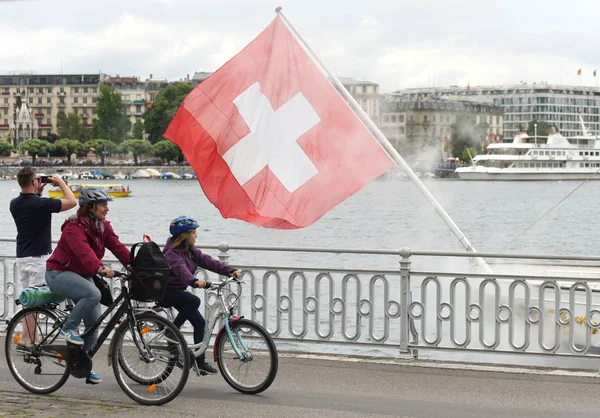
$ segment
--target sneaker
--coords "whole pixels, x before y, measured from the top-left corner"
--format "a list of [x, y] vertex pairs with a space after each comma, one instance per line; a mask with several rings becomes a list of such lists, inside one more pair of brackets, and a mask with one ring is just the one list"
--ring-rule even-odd
[[74, 333], [74, 331], [70, 330], [61, 330], [59, 335], [63, 338], [68, 342], [75, 345], [83, 345], [84, 343], [83, 339]]
[[91, 371], [87, 378], [86, 383], [91, 384], [98, 384], [102, 382], [102, 381], [101, 377], [96, 373], [97, 372]]
[[217, 369], [216, 369], [211, 365], [209, 363], [203, 362], [205, 363], [198, 363], [198, 370], [199, 368], [201, 374], [204, 375], [211, 374], [209, 375], [214, 375], [218, 373]]

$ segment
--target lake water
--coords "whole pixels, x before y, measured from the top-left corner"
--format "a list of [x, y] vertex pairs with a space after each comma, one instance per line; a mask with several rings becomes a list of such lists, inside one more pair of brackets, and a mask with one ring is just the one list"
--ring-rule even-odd
[[[394, 249], [406, 246], [421, 250], [463, 250], [455, 237], [412, 182], [400, 180], [376, 180], [362, 190], [333, 209], [314, 224], [304, 229], [283, 231], [259, 228], [241, 221], [221, 218], [219, 211], [206, 199], [197, 181], [141, 180], [126, 180], [133, 192], [130, 198], [117, 199], [110, 203], [109, 219], [121, 239], [128, 242], [140, 240], [143, 233], [148, 233], [156, 242], [164, 242], [168, 236], [168, 226], [171, 219], [182, 214], [194, 216], [200, 223], [198, 243], [216, 244], [223, 241], [233, 244], [283, 246], [302, 246], [371, 249]], [[581, 183], [572, 181], [558, 182], [467, 182], [447, 180], [427, 180], [426, 185], [478, 251], [498, 251]], [[565, 254], [595, 254], [600, 245], [600, 222], [597, 205], [600, 197], [600, 182], [587, 182], [510, 246], [505, 252], [519, 252]], [[16, 230], [8, 209], [10, 200], [19, 194], [17, 181], [0, 181], [0, 237], [15, 237]], [[61, 224], [74, 210], [53, 216], [53, 238], [59, 239]], [[14, 247], [0, 247], [1, 254], [14, 254]]]

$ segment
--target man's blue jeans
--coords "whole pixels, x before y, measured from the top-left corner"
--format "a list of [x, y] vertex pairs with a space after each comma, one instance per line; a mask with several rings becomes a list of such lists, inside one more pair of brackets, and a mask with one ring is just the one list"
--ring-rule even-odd
[[[71, 299], [75, 305], [64, 325], [64, 329], [73, 331], [77, 330], [83, 319], [86, 331], [94, 324], [101, 314], [101, 306], [100, 304], [101, 294], [91, 278], [85, 278], [73, 272], [68, 271], [46, 270], [46, 281], [50, 289], [55, 293], [63, 297]], [[83, 337], [85, 350], [89, 351], [97, 339], [98, 331]]]

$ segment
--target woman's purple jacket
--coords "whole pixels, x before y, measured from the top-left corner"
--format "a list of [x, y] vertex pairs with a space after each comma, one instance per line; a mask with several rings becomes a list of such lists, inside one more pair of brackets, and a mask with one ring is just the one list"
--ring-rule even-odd
[[221, 275], [231, 275], [236, 269], [225, 264], [203, 253], [195, 247], [192, 248], [191, 257], [185, 249], [179, 248], [176, 249], [172, 247], [173, 238], [171, 236], [167, 241], [163, 252], [172, 272], [167, 285], [168, 288], [185, 289], [193, 284], [197, 279], [194, 275], [197, 268], [206, 269]]

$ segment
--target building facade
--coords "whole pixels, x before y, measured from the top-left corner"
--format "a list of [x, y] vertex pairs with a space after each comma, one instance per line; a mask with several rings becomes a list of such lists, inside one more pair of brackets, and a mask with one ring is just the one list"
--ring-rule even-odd
[[[0, 138], [8, 140], [14, 147], [25, 139], [42, 137], [57, 133], [57, 116], [60, 111], [77, 114], [86, 128], [92, 126], [92, 120], [97, 117], [96, 112], [97, 99], [101, 85], [108, 85], [116, 89], [121, 95], [132, 126], [139, 120], [143, 121], [142, 117], [147, 108], [151, 107], [158, 91], [168, 85], [167, 79], [151, 77], [142, 82], [139, 77], [113, 77], [102, 73], [96, 74], [48, 75], [0, 75]], [[28, 112], [32, 123], [27, 124], [24, 112]], [[22, 104], [28, 105], [24, 111]]]
[[47, 135], [56, 131], [57, 115], [59, 111], [78, 114], [85, 125], [90, 126], [95, 114], [96, 101], [100, 86], [106, 76], [102, 74], [75, 74], [71, 75], [0, 75], [0, 137], [9, 140], [15, 147], [24, 137], [15, 133], [26, 131], [21, 120], [17, 126], [17, 118], [24, 102], [27, 106], [33, 123], [32, 132], [34, 137]]
[[600, 88], [594, 87], [543, 84], [532, 84], [500, 85], [465, 87], [452, 86], [445, 88], [419, 88], [400, 90], [389, 95], [389, 100], [405, 100], [421, 98], [462, 98], [482, 102], [492, 103], [502, 107], [504, 116], [502, 129], [506, 138], [512, 138], [518, 131], [525, 130], [531, 120], [543, 121], [554, 127], [567, 137], [582, 135], [582, 129], [579, 119], [581, 114], [588, 130], [595, 134], [600, 134]]
[[126, 113], [129, 117], [132, 126], [139, 121], [143, 121], [144, 112], [151, 107], [157, 93], [160, 89], [165, 88], [168, 84], [167, 79], [161, 78], [156, 79], [151, 76], [143, 82], [139, 77], [122, 77], [118, 76], [105, 78], [104, 84], [108, 85], [112, 87], [121, 94], [122, 101], [126, 107]]
[[395, 148], [404, 152], [415, 153], [427, 146], [437, 146], [441, 143], [449, 144], [452, 132], [452, 125], [460, 121], [476, 128], [482, 143], [487, 138], [502, 136], [503, 112], [502, 107], [487, 103], [475, 102], [467, 100], [454, 100], [429, 97], [425, 98], [420, 97], [416, 99], [395, 97], [391, 100], [387, 100], [382, 104], [380, 125], [382, 132]]
[[368, 81], [359, 81], [349, 78], [342, 77], [338, 79], [353, 97], [374, 123], [379, 124], [380, 120], [380, 113], [381, 97], [378, 84]]

